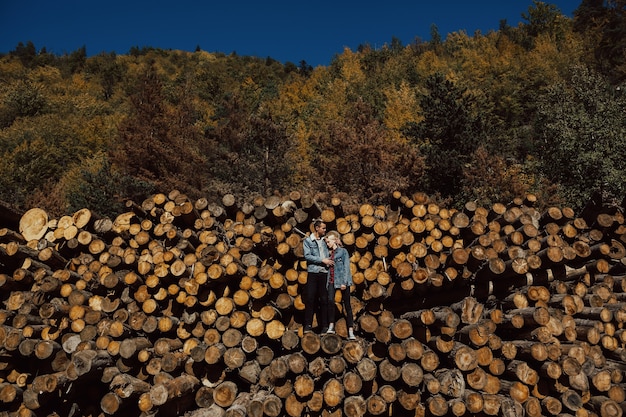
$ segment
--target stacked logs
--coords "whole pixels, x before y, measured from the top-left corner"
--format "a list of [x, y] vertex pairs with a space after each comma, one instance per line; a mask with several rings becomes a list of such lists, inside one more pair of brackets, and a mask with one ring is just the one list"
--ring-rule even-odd
[[[590, 203], [579, 216], [570, 209], [553, 207], [538, 211], [534, 195], [486, 208], [468, 202], [462, 210], [444, 208], [420, 192], [409, 197], [396, 192], [387, 206], [364, 204], [350, 212], [337, 197], [325, 204], [295, 192], [284, 198], [275, 196], [239, 203], [229, 194], [218, 204], [172, 192], [125, 204], [128, 210], [113, 219], [99, 217], [87, 209], [53, 220], [41, 209], [31, 209], [20, 218], [19, 228], [0, 227], [0, 408], [2, 416], [82, 415], [87, 416], [299, 416], [305, 414], [339, 415], [476, 416], [622, 416], [626, 400], [626, 303], [626, 229], [622, 208]], [[301, 293], [307, 277], [301, 242], [317, 217], [339, 232], [351, 255], [354, 285], [351, 298], [359, 339], [348, 342], [345, 319], [338, 320], [336, 335], [302, 334], [303, 302]]]

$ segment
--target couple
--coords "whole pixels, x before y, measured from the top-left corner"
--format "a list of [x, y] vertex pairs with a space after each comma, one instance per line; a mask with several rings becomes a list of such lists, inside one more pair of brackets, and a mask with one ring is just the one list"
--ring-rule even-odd
[[312, 332], [312, 322], [316, 307], [319, 307], [319, 323], [322, 328], [322, 333], [335, 333], [334, 325], [335, 319], [335, 291], [340, 289], [348, 328], [348, 339], [355, 340], [352, 312], [350, 301], [350, 287], [352, 283], [352, 277], [350, 267], [350, 258], [347, 250], [343, 248], [338, 232], [330, 231], [326, 237], [326, 224], [320, 219], [313, 221], [314, 232], [303, 241], [304, 255], [307, 262], [307, 281], [304, 291], [305, 314], [304, 321], [304, 332]]

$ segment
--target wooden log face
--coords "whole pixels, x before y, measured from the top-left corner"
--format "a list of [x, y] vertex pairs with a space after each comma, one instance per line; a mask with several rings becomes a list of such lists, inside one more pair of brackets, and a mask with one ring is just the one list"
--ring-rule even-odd
[[347, 364], [344, 358], [340, 356], [335, 356], [331, 357], [329, 360], [328, 367], [330, 372], [338, 376], [343, 374], [346, 370], [347, 368]]
[[306, 374], [302, 374], [297, 376], [294, 382], [294, 391], [299, 398], [305, 398], [309, 396], [313, 393], [315, 385], [313, 379], [310, 375]]
[[324, 398], [324, 402], [327, 406], [332, 407], [336, 407], [341, 404], [345, 396], [344, 392], [344, 388], [342, 382], [337, 379], [331, 379], [324, 385], [323, 394]]
[[358, 363], [363, 357], [365, 352], [362, 344], [357, 341], [350, 341], [344, 344], [342, 352], [343, 352], [343, 356], [346, 360], [348, 362], [352, 364]]
[[394, 364], [388, 359], [385, 359], [378, 364], [378, 370], [380, 375], [382, 379], [388, 383], [390, 383], [399, 379], [401, 374], [401, 367]]
[[376, 376], [378, 371], [378, 367], [374, 361], [368, 358], [364, 358], [357, 363], [355, 368], [363, 381], [373, 381]]
[[226, 407], [230, 406], [234, 402], [238, 392], [237, 386], [232, 382], [228, 381], [224, 381], [215, 388], [213, 392], [213, 402], [221, 407]]
[[305, 333], [301, 340], [301, 345], [304, 352], [311, 355], [316, 354], [320, 350], [321, 346], [321, 341], [319, 336], [313, 333]]
[[342, 341], [341, 337], [337, 334], [326, 334], [321, 339], [321, 348], [323, 352], [329, 355], [334, 355], [341, 351], [342, 347]]
[[462, 397], [465, 391], [465, 380], [461, 372], [457, 369], [453, 370], [440, 370], [435, 373], [436, 378], [440, 381], [440, 391], [441, 393], [450, 397], [456, 397], [458, 398]]
[[367, 404], [363, 397], [359, 396], [349, 396], [344, 400], [344, 404], [343, 409], [345, 415], [350, 416], [363, 416], [367, 409]]
[[346, 393], [351, 394], [356, 394], [360, 392], [363, 386], [363, 381], [361, 377], [357, 373], [349, 371], [344, 374], [343, 379], [343, 383]]

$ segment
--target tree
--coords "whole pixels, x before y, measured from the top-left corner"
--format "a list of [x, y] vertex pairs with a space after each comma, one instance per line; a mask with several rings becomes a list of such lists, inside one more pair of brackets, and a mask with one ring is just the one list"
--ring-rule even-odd
[[423, 111], [423, 121], [416, 123], [409, 123], [404, 130], [406, 135], [416, 144], [426, 159], [427, 168], [425, 185], [428, 192], [434, 193], [438, 192], [445, 196], [456, 196], [461, 190], [461, 182], [464, 166], [470, 161], [470, 156], [476, 149], [479, 144], [485, 142], [487, 138], [487, 124], [481, 114], [475, 110], [475, 98], [464, 89], [459, 87], [439, 73], [426, 79], [427, 93], [422, 97], [421, 107]]
[[616, 89], [605, 78], [589, 69], [579, 66], [574, 69], [571, 79], [551, 87], [539, 103], [537, 118], [535, 125], [535, 134], [539, 143], [537, 157], [541, 162], [541, 169], [549, 179], [560, 186], [560, 191], [571, 206], [579, 208], [588, 201], [594, 191], [601, 191], [620, 201], [626, 193], [626, 164], [624, 158], [626, 151], [626, 116], [623, 111], [626, 106], [626, 97], [622, 89]]
[[404, 48], [404, 46], [402, 42], [398, 37], [392, 36], [390, 47], [391, 52], [395, 54], [402, 52]]
[[107, 53], [103, 52], [89, 60], [86, 65], [86, 68], [88, 72], [99, 77], [102, 93], [105, 100], [109, 100], [113, 95], [116, 85], [122, 80], [123, 68], [121, 64], [117, 60], [117, 56], [115, 52]]
[[314, 144], [313, 165], [317, 170], [317, 177], [321, 183], [313, 181], [320, 191], [332, 193], [345, 193], [357, 199], [379, 203], [385, 200], [393, 190], [407, 192], [412, 189], [419, 189], [424, 166], [423, 161], [414, 147], [405, 142], [391, 140], [385, 129], [374, 116], [372, 109], [362, 100], [358, 99], [351, 107], [344, 120], [331, 123], [326, 131], [311, 138]]
[[583, 0], [580, 5], [574, 12], [574, 30], [585, 35], [590, 41], [590, 46], [589, 50], [594, 51], [598, 70], [609, 77], [612, 82], [617, 83], [626, 80], [626, 0]]
[[522, 18], [527, 22], [523, 27], [526, 36], [524, 40], [524, 46], [529, 49], [533, 47], [535, 38], [542, 34], [548, 34], [558, 41], [563, 38], [564, 30], [562, 24], [564, 21], [558, 8], [554, 5], [545, 3], [537, 0], [533, 0], [533, 6], [530, 6], [527, 13], [522, 13]]
[[48, 101], [45, 94], [43, 84], [31, 82], [29, 79], [19, 80], [9, 86], [3, 103], [6, 108], [7, 114], [3, 119], [5, 125], [9, 125], [18, 117], [24, 117], [35, 116], [44, 113], [48, 106]]
[[438, 28], [434, 23], [430, 27], [430, 33], [431, 37], [430, 44], [433, 48], [436, 48], [440, 46], [442, 42], [442, 38]]
[[82, 208], [87, 207], [104, 216], [114, 217], [122, 211], [124, 199], [136, 200], [156, 191], [152, 185], [122, 174], [113, 169], [106, 154], [98, 151], [94, 156], [84, 159], [81, 164], [68, 171], [59, 182], [55, 190], [56, 194], [63, 195], [67, 203], [67, 211], [74, 212]]
[[463, 170], [462, 192], [456, 201], [475, 201], [479, 204], [486, 207], [496, 202], [512, 201], [516, 197], [523, 196], [532, 190], [536, 194], [545, 190], [545, 186], [539, 175], [527, 166], [519, 163], [509, 163], [503, 156], [495, 155], [482, 146], [477, 149], [471, 156], [470, 161]]
[[69, 55], [65, 55], [60, 62], [61, 69], [66, 76], [77, 73], [83, 70], [85, 66], [86, 62], [87, 54], [86, 48], [83, 44], [83, 46], [74, 51], [72, 51]]
[[309, 77], [313, 71], [313, 67], [306, 62], [305, 60], [301, 60], [299, 65], [298, 68], [299, 74], [305, 77]]
[[406, 140], [402, 134], [402, 130], [405, 125], [411, 122], [418, 123], [421, 119], [421, 109], [419, 108], [417, 96], [415, 89], [411, 88], [406, 81], [402, 81], [398, 86], [391, 86], [383, 91], [386, 98], [386, 105], [383, 118], [384, 123], [388, 130], [390, 137], [399, 141]]
[[190, 192], [200, 187], [203, 165], [199, 157], [197, 132], [193, 126], [194, 121], [190, 104], [184, 102], [173, 110], [164, 99], [161, 80], [158, 76], [154, 65], [150, 65], [146, 72], [140, 77], [135, 91], [131, 96], [131, 115], [121, 123], [116, 146], [111, 151], [111, 160], [125, 173], [139, 180], [153, 184], [160, 189], [166, 190], [177, 188], [184, 192]]
[[28, 41], [26, 45], [21, 42], [18, 43], [15, 50], [10, 52], [10, 54], [15, 56], [19, 58], [22, 63], [25, 67], [31, 67], [35, 63], [37, 52], [36, 54], [36, 49], [34, 44], [32, 41]]
[[582, 0], [580, 4], [573, 14], [573, 29], [578, 32], [589, 32], [597, 29], [605, 19], [606, 11], [604, 4], [606, 0]]
[[230, 192], [240, 194], [253, 193], [270, 196], [275, 190], [284, 191], [288, 189], [293, 168], [288, 165], [286, 154], [290, 148], [290, 142], [282, 126], [275, 122], [270, 112], [262, 108], [254, 111], [238, 96], [232, 96], [222, 107], [218, 116], [222, 122], [208, 135], [213, 145], [208, 164], [211, 177], [219, 180]]

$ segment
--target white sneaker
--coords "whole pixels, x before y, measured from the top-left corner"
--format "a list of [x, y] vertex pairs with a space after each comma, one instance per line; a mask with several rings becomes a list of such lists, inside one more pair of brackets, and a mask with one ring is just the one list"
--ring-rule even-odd
[[326, 334], [334, 334], [336, 333], [334, 329], [334, 326], [329, 326], [328, 331], [327, 329]]
[[354, 331], [349, 331], [348, 338], [348, 340], [356, 340], [356, 338], [353, 332]]

